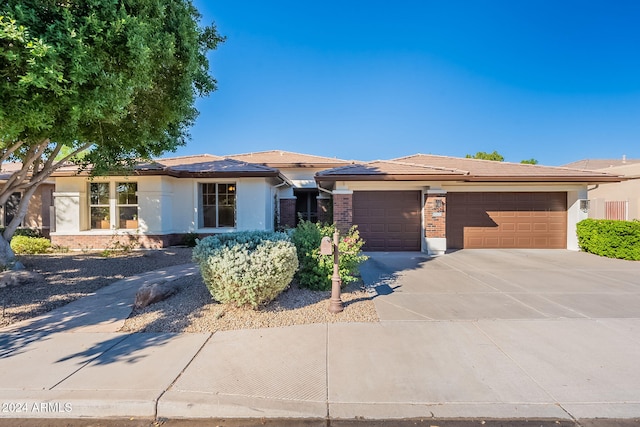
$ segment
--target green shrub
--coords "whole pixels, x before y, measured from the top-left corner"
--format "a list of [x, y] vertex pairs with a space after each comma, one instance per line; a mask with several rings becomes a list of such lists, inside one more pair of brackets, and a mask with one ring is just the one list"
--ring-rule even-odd
[[[33, 228], [17, 228], [14, 233], [14, 236], [40, 237], [43, 237], [41, 232], [37, 229]], [[0, 234], [4, 233], [5, 229], [5, 227], [0, 227]]]
[[[300, 266], [297, 275], [300, 285], [315, 290], [330, 290], [332, 285], [331, 278], [333, 274], [333, 255], [320, 255], [319, 249], [322, 237], [327, 236], [333, 239], [333, 234], [335, 230], [335, 225], [326, 225], [318, 224], [307, 221], [301, 221], [293, 231], [292, 240], [296, 247]], [[359, 264], [368, 258], [360, 253], [364, 242], [360, 237], [357, 227], [353, 226], [345, 236], [341, 236], [338, 245], [340, 254], [339, 263], [339, 272], [343, 287], [344, 286], [357, 280]]]
[[14, 236], [11, 241], [10, 245], [12, 249], [15, 254], [40, 254], [45, 253], [49, 251], [51, 247], [51, 243], [48, 239], [40, 237], [19, 236]]
[[590, 219], [586, 219], [577, 223], [577, 233], [579, 245], [583, 251], [607, 257], [630, 260], [640, 260], [640, 222], [635, 221], [602, 220]]
[[38, 238], [43, 237], [41, 233], [38, 229], [24, 228], [19, 228], [14, 232], [14, 236], [22, 236]]
[[183, 243], [185, 246], [193, 248], [197, 245], [199, 237], [198, 233], [193, 232], [189, 232], [183, 236]]
[[295, 247], [285, 233], [255, 231], [223, 234], [206, 237], [198, 242], [193, 251], [193, 259], [198, 263], [205, 283], [214, 299], [222, 303], [229, 303], [239, 306], [249, 306], [255, 308], [271, 301], [289, 286], [299, 265]]

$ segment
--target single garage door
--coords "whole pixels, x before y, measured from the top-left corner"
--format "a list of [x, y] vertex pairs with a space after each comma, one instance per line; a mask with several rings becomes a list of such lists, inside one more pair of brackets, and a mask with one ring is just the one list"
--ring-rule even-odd
[[421, 231], [420, 205], [421, 191], [353, 191], [353, 224], [357, 225], [361, 236], [365, 241], [364, 250], [373, 251], [421, 251], [420, 229]]
[[542, 193], [522, 192], [490, 193], [486, 192], [474, 193], [458, 193], [448, 192], [447, 197], [446, 215], [447, 225], [447, 245], [449, 249], [474, 248], [566, 248], [567, 232], [567, 192], [548, 192]]

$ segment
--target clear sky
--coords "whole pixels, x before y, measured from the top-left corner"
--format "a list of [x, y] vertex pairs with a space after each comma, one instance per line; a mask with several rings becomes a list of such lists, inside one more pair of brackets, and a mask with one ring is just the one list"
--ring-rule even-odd
[[560, 165], [584, 158], [640, 158], [640, 0], [503, 0], [348, 0], [296, 1], [194, 0], [206, 23], [214, 22], [227, 41], [210, 55], [212, 73], [218, 81], [218, 90], [196, 104], [201, 114], [192, 131], [192, 140], [175, 153], [179, 155], [207, 153], [221, 155], [278, 149], [352, 160], [387, 159], [419, 153], [456, 156], [496, 150], [511, 162], [534, 158], [545, 165]]

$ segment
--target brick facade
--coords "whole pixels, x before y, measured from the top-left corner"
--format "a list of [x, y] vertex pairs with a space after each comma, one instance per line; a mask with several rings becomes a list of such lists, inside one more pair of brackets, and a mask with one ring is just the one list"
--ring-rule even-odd
[[104, 249], [113, 248], [115, 243], [119, 242], [124, 245], [132, 245], [136, 248], [157, 249], [174, 245], [183, 244], [184, 234], [158, 235], [148, 235], [123, 234], [117, 235], [94, 235], [90, 234], [72, 235], [51, 235], [51, 240], [52, 244], [73, 249]]
[[353, 224], [353, 208], [352, 206], [353, 194], [333, 194], [333, 219], [338, 229], [342, 233], [346, 233]]
[[278, 226], [285, 228], [295, 228], [296, 224], [296, 198], [290, 198], [284, 199], [284, 198], [279, 200], [280, 204], [279, 211], [279, 217]]
[[424, 203], [424, 215], [425, 237], [428, 238], [446, 238], [446, 193], [435, 193], [433, 194], [425, 194]]

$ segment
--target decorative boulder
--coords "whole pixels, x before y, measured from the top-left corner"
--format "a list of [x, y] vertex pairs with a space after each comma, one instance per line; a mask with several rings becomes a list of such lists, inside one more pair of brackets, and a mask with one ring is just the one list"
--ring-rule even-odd
[[42, 281], [43, 277], [38, 273], [26, 270], [10, 270], [6, 271], [0, 272], [0, 289], [9, 286], [18, 286], [30, 283]]
[[178, 291], [178, 286], [176, 281], [159, 281], [161, 282], [146, 283], [140, 287], [136, 294], [134, 305], [134, 309], [142, 309], [152, 304], [166, 299]]

